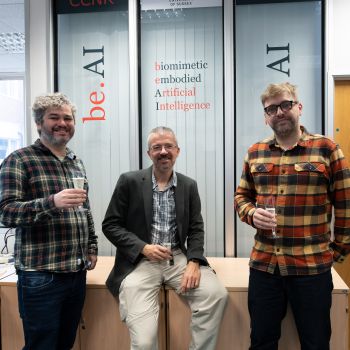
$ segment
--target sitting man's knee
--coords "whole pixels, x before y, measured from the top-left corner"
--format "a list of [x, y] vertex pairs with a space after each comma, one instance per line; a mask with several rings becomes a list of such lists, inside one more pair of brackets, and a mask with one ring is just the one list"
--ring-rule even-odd
[[216, 296], [220, 303], [225, 304], [227, 303], [228, 297], [228, 293], [225, 287], [221, 286], [220, 285], [220, 289], [219, 287], [216, 293]]

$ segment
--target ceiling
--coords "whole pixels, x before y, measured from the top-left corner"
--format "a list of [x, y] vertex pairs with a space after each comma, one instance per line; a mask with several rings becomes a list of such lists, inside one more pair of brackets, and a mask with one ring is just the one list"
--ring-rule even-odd
[[0, 0], [0, 78], [7, 73], [23, 73], [25, 69], [24, 44], [24, 35], [25, 31], [24, 16], [24, 0]]

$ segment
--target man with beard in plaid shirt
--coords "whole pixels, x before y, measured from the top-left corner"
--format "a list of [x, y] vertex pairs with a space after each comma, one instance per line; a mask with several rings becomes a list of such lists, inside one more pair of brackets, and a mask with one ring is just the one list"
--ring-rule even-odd
[[[15, 151], [4, 160], [0, 169], [0, 220], [6, 227], [16, 227], [15, 252], [15, 265], [18, 276], [17, 286], [19, 309], [23, 324], [26, 350], [67, 350], [73, 348], [76, 332], [85, 298], [86, 278], [86, 270], [94, 269], [97, 259], [97, 238], [87, 196], [87, 181], [83, 163], [66, 145], [75, 133], [75, 106], [61, 93], [38, 96], [33, 105], [34, 118], [40, 138], [32, 145]], [[75, 189], [73, 179], [76, 175], [84, 180], [84, 189]]]
[[[302, 350], [328, 350], [331, 333], [330, 316], [332, 285], [331, 267], [334, 261], [341, 262], [349, 252], [350, 246], [350, 173], [342, 152], [334, 142], [322, 135], [310, 134], [300, 123], [302, 105], [298, 99], [295, 85], [287, 83], [269, 85], [261, 97], [265, 115], [265, 123], [273, 129], [274, 135], [251, 146], [245, 158], [241, 179], [235, 194], [235, 207], [241, 220], [257, 229], [250, 259], [250, 271], [248, 297], [248, 304], [251, 320], [251, 350], [269, 350], [278, 349], [278, 342], [281, 332], [281, 322], [286, 313], [287, 301], [289, 301], [293, 312]], [[265, 209], [269, 201], [274, 203], [275, 215]], [[334, 208], [334, 240], [331, 239], [331, 221]], [[274, 237], [272, 231], [277, 232]]]

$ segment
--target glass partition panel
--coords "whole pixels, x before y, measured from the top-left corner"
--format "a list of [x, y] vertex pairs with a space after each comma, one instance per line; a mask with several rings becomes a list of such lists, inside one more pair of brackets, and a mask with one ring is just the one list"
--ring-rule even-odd
[[99, 247], [101, 255], [109, 255], [112, 248], [101, 232], [101, 225], [108, 204], [120, 173], [130, 170], [129, 146], [129, 49], [127, 1], [109, 2], [90, 2], [88, 7], [86, 3], [58, 0], [56, 4], [57, 15], [57, 70], [58, 90], [68, 95], [72, 101], [76, 103], [78, 111], [76, 121], [76, 133], [69, 145], [85, 163], [90, 187], [90, 199], [94, 217], [96, 230], [99, 235]]
[[146, 152], [148, 132], [153, 128], [161, 125], [171, 127], [176, 133], [181, 151], [176, 166], [176, 171], [186, 174], [197, 181], [202, 204], [202, 212], [205, 223], [205, 251], [208, 256], [222, 256], [224, 252], [224, 194], [223, 83], [223, 58], [222, 1], [170, 1], [142, 0], [141, 5], [141, 77], [142, 119], [142, 140], [143, 168], [151, 164]]
[[[250, 145], [272, 134], [272, 130], [264, 123], [263, 109], [260, 100], [260, 95], [268, 84], [288, 81], [298, 86], [300, 100], [303, 104], [303, 114], [300, 122], [312, 133], [322, 133], [322, 2], [318, 1], [270, 3], [263, 1], [237, 1], [236, 12], [236, 104], [236, 176], [237, 184], [241, 175], [243, 160], [247, 150]], [[237, 256], [249, 256], [255, 230], [238, 219], [236, 231], [237, 251]], [[257, 4], [244, 5], [253, 2]]]
[[[26, 129], [24, 92], [25, 60], [25, 30], [24, 7], [24, 0], [9, 0], [5, 1], [0, 1], [0, 104], [1, 108], [0, 119], [0, 162], [13, 151], [26, 145]], [[3, 227], [0, 223], [0, 241], [1, 253], [13, 253], [14, 239], [14, 231]]]
[[0, 164], [6, 156], [15, 150], [24, 146], [25, 133], [24, 128], [25, 128], [24, 107], [24, 88], [23, 79], [6, 79], [2, 80], [0, 75], [0, 106], [6, 106], [6, 112], [1, 114], [0, 119]]

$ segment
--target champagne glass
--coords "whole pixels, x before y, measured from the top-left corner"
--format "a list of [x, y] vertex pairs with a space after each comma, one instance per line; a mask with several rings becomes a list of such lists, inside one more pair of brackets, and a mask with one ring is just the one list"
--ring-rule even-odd
[[[77, 189], [84, 189], [85, 179], [83, 176], [79, 176], [75, 174], [74, 174], [72, 178], [74, 188]], [[79, 210], [83, 210], [83, 206], [79, 206], [78, 208]]]
[[[170, 233], [165, 233], [163, 237], [162, 247], [163, 246], [167, 248], [167, 249], [171, 251], [172, 248], [171, 235]], [[174, 265], [174, 262], [172, 254], [171, 257], [167, 262], [168, 265], [170, 266]]]
[[84, 189], [85, 179], [84, 177], [73, 177], [72, 180], [73, 180], [73, 184], [75, 189]]
[[[276, 216], [275, 199], [276, 198], [272, 195], [265, 198], [264, 202], [265, 206], [265, 210], [274, 215], [275, 216]], [[276, 227], [272, 227], [272, 233], [271, 238], [278, 238], [277, 234], [276, 233]]]

